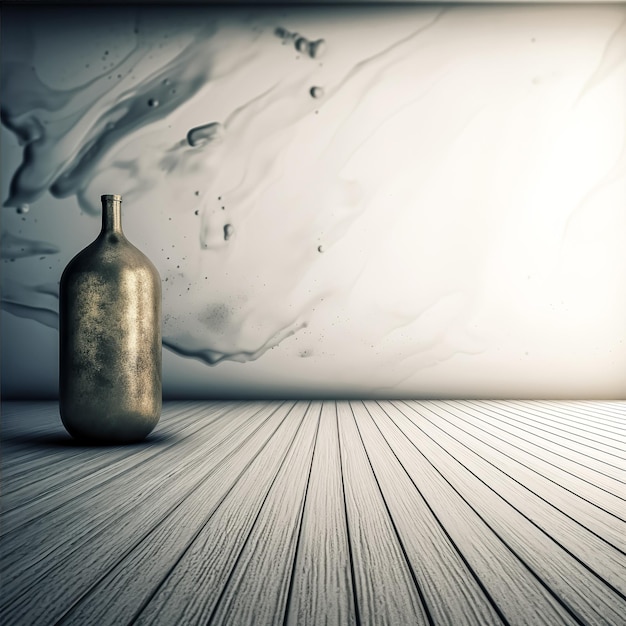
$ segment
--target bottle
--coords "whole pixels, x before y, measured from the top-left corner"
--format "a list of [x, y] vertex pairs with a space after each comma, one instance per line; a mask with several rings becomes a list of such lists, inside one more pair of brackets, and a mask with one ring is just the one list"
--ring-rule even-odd
[[147, 257], [125, 238], [121, 224], [121, 195], [102, 195], [102, 229], [97, 239], [72, 259], [62, 273], [59, 294], [60, 340], [59, 401], [61, 419], [67, 431], [76, 439], [106, 443], [129, 443], [144, 439], [155, 427], [160, 417], [162, 401], [161, 360], [161, 281], [157, 270]]

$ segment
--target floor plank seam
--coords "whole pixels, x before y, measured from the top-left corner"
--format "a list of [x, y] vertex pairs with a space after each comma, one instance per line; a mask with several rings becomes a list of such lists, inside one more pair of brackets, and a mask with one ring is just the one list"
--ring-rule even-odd
[[313, 447], [304, 493], [298, 519], [298, 531], [290, 575], [289, 583], [282, 620], [283, 626], [287, 626], [290, 604], [292, 600], [293, 586], [299, 549], [301, 541], [303, 519], [308, 495], [312, 469], [316, 450], [321, 418], [322, 406], [320, 405], [317, 425], [314, 438]]
[[[553, 426], [556, 430], [556, 424], [560, 427], [557, 429], [569, 434], [584, 433], [597, 437], [598, 439], [584, 436], [585, 440], [623, 450], [626, 445], [626, 434], [615, 430], [606, 429], [596, 425], [594, 431], [589, 430], [584, 426], [590, 426], [589, 420], [584, 420], [572, 419], [566, 420], [564, 416], [547, 410], [543, 410], [539, 407], [535, 407], [533, 412], [528, 411], [528, 415], [522, 414], [522, 419], [518, 421], [524, 422], [523, 417], [530, 417], [530, 422], [544, 425]], [[613, 446], [612, 443], [619, 443], [619, 446]], [[536, 420], [529, 416], [537, 416]], [[521, 411], [521, 406], [516, 410]], [[515, 415], [521, 415], [517, 411]], [[512, 405], [517, 408], [516, 404]]]
[[342, 455], [343, 457], [341, 442], [337, 401], [334, 402], [337, 427], [337, 434], [342, 491], [344, 510], [344, 516], [348, 541], [348, 547], [353, 599], [355, 614], [355, 620], [356, 626], [361, 626], [361, 622], [358, 597], [356, 586], [356, 578], [352, 545], [352, 538], [349, 521], [345, 485], [345, 478]]
[[[591, 482], [584, 478], [577, 475], [539, 456], [516, 445], [508, 440], [491, 433], [493, 437], [517, 449], [554, 467], [558, 470], [569, 474], [601, 490], [622, 500], [626, 501], [626, 499]], [[626, 484], [626, 482], [622, 481], [599, 470], [568, 457], [548, 448], [547, 448], [521, 437], [517, 437], [521, 440], [537, 448], [564, 459], [569, 462], [578, 465], [592, 472], [599, 474], [607, 479]], [[621, 468], [600, 460], [599, 462], [621, 471]], [[474, 425], [474, 427], [483, 432], [490, 434], [487, 430], [478, 426]], [[560, 446], [576, 453], [578, 452], [564, 446]], [[481, 423], [490, 423], [478, 418]], [[467, 420], [459, 417], [460, 420], [469, 423]], [[475, 409], [481, 413], [484, 413], [478, 409]]]
[[[102, 457], [102, 466], [106, 466], [107, 461], [110, 457], [110, 449], [105, 446], [101, 446], [102, 453], [96, 456], [98, 458]], [[58, 459], [52, 462], [48, 462], [42, 459], [41, 464], [47, 469], [56, 464], [67, 463], [68, 457], [66, 456]], [[35, 466], [35, 467], [26, 469], [21, 472], [11, 474], [11, 480], [19, 479], [22, 474], [31, 474], [39, 468]], [[179, 416], [179, 420], [184, 422], [186, 414], [186, 409], [182, 408], [175, 414]], [[31, 486], [31, 482], [27, 484], [5, 493], [15, 493]], [[71, 457], [81, 457], [82, 450], [79, 447], [76, 453], [71, 455]], [[202, 407], [195, 410], [198, 413], [203, 411]], [[93, 451], [93, 449], [87, 446], [85, 450]], [[124, 450], [124, 447], [120, 447], [119, 450]], [[94, 458], [92, 455], [89, 460]], [[23, 444], [27, 447], [28, 447], [28, 444]], [[25, 461], [28, 462], [29, 458]]]
[[379, 494], [391, 523], [397, 540], [403, 556], [423, 607], [429, 626], [434, 626], [434, 621], [429, 607], [427, 603], [421, 586], [407, 553], [406, 548], [399, 532], [375, 471], [365, 444], [351, 403], [350, 407], [357, 431], [371, 471], [377, 486]]
[[[424, 455], [404, 432], [403, 433], [415, 448], [453, 490], [489, 529], [498, 539], [518, 560], [526, 569], [553, 598], [576, 622], [580, 626], [588, 626], [575, 609], [562, 599], [533, 568], [494, 528], [456, 488], [432, 462], [429, 458]], [[402, 410], [398, 409], [409, 421], [411, 421]]]
[[[549, 406], [545, 408], [545, 413], [561, 417], [564, 419], [569, 418], [581, 418], [573, 420], [575, 423], [586, 424], [590, 422], [595, 422], [593, 414], [588, 412], [582, 414], [578, 411], [571, 409], [567, 412], [562, 411], [562, 406], [553, 407]], [[600, 423], [606, 426], [611, 425], [618, 425], [622, 427], [618, 430], [624, 430], [624, 422], [623, 420], [614, 422], [612, 421], [608, 424], [602, 420]], [[537, 401], [534, 402], [535, 410], [538, 410], [546, 404], [542, 402]], [[523, 410], [525, 405], [517, 401], [509, 402], [514, 406], [518, 406]]]
[[215, 616], [228, 588], [238, 564], [242, 557], [245, 548], [252, 534], [255, 525], [259, 518], [273, 486], [278, 476], [304, 422], [306, 415], [305, 411], [298, 426], [285, 450], [280, 462], [274, 474], [261, 503], [246, 538], [242, 544], [237, 557], [221, 590], [214, 604], [205, 626], [210, 626]]
[[2, 473], [11, 491], [4, 490], [0, 536], [0, 621], [8, 626], [82, 624], [120, 625], [293, 626], [303, 624], [511, 626], [517, 624], [580, 626], [626, 624], [626, 520], [621, 502], [626, 502], [626, 401], [488, 400], [349, 400], [164, 402], [161, 435], [143, 445], [102, 449], [73, 446], [59, 425], [58, 402], [3, 403]]
[[[197, 538], [224, 501], [233, 490], [241, 478], [256, 459], [265, 448], [275, 433], [284, 423], [295, 404], [293, 404], [274, 430], [237, 475], [231, 485], [199, 526], [197, 530], [178, 555], [159, 584], [137, 610], [129, 622], [129, 626], [136, 623], [140, 616], [157, 594], [167, 579], [182, 560]], [[256, 428], [242, 441], [242, 445], [252, 437], [270, 418], [285, 403], [283, 403], [274, 409], [260, 425]], [[202, 480], [203, 483], [209, 478], [208, 474]]]
[[[532, 494], [591, 534], [595, 536], [625, 556], [626, 552], [622, 550], [569, 514], [515, 478], [482, 455], [478, 453], [449, 433], [443, 430], [431, 420], [424, 416], [421, 416], [436, 428], [440, 430], [455, 441], [470, 453], [475, 455], [527, 491]], [[605, 513], [614, 517], [620, 521], [626, 523], [626, 521], [615, 514], [592, 502], [566, 487], [520, 462], [504, 452], [498, 450], [498, 452], [534, 473], [549, 481], [556, 486], [561, 489], [568, 492]], [[495, 449], [491, 445], [484, 442], [469, 433], [465, 433], [479, 441], [488, 447]], [[447, 423], [451, 423], [431, 408], [430, 410]]]
[[[182, 495], [178, 499], [161, 517], [152, 528], [143, 535], [128, 549], [124, 553], [116, 562], [112, 567], [116, 567], [152, 533], [177, 509], [186, 498], [211, 476], [213, 472], [210, 472], [192, 486]], [[98, 585], [107, 574], [105, 572], [101, 577], [90, 586], [73, 604], [57, 623], [60, 623], [66, 619], [70, 611], [74, 610]], [[105, 533], [116, 521], [110, 519], [109, 523], [90, 536], [91, 540]], [[30, 586], [22, 591], [21, 595], [11, 599], [11, 605], [28, 593], [33, 584], [32, 580]], [[79, 552], [84, 546], [78, 545], [75, 549], [69, 552], [67, 556], [72, 555]], [[34, 583], [45, 579], [49, 572], [45, 571], [40, 573], [39, 577]], [[252, 436], [263, 424], [259, 424], [252, 432], [249, 436]], [[254, 415], [263, 409], [259, 409]]]
[[[487, 483], [464, 463], [454, 456], [443, 446], [429, 435], [424, 433], [428, 437], [456, 462], [463, 467], [465, 471], [472, 475], [484, 485], [493, 493], [505, 503], [513, 509], [558, 546], [566, 553], [599, 580], [609, 588], [622, 599], [626, 601], [626, 596], [590, 566], [581, 559], [527, 515], [523, 511], [513, 504], [495, 489]], [[424, 432], [417, 424], [415, 425], [423, 432]]]
[[[601, 449], [591, 445], [586, 442], [599, 443], [598, 441], [584, 437], [580, 437], [584, 441], [579, 441], [545, 429], [540, 426], [535, 426], [534, 428], [539, 431], [557, 437], [561, 446], [560, 440], [563, 440], [580, 445], [597, 452], [621, 459], [621, 455]], [[510, 417], [511, 415], [498, 412], [506, 421], [505, 423], [512, 425], [527, 433], [531, 432], [523, 428], [514, 424], [520, 423], [524, 425], [528, 425], [528, 423], [521, 420]], [[622, 448], [608, 444], [601, 444], [619, 451], [623, 452]], [[555, 443], [553, 439], [544, 436], [540, 436], [545, 440]], [[588, 455], [586, 455], [595, 460], [601, 460]], [[562, 431], [570, 434], [569, 431]], [[535, 422], [539, 420], [531, 420]], [[540, 425], [543, 422], [539, 421]]]
[[[413, 485], [429, 511], [444, 534], [466, 567], [496, 613], [501, 620], [504, 626], [510, 626], [510, 623], [505, 616], [497, 603], [478, 575], [457, 543], [452, 537], [448, 530], [434, 510], [427, 498], [423, 495], [422, 491], [416, 483], [398, 456], [385, 435], [383, 434], [375, 420], [374, 421], [376, 427], [387, 444], [394, 456]], [[388, 416], [392, 424], [393, 421], [379, 401], [375, 401]]]
[[[22, 524], [11, 529], [6, 535], [26, 526], [51, 513], [59, 510], [86, 494], [97, 490], [119, 478], [119, 473], [118, 473], [90, 487], [55, 507], [42, 512], [28, 519]], [[153, 454], [128, 467], [121, 469], [120, 473], [124, 473], [130, 470], [135, 469], [148, 462], [152, 459], [160, 455], [166, 450], [176, 447], [183, 441], [190, 438], [211, 425], [221, 417], [224, 413], [220, 413], [213, 419], [207, 423], [203, 424], [179, 440], [168, 445], [164, 448], [156, 449]], [[47, 496], [52, 496], [65, 487], [70, 486], [75, 486], [77, 481], [68, 481], [59, 485], [57, 489], [45, 494]], [[29, 505], [32, 501], [28, 501], [17, 506], [5, 510], [5, 513], [16, 511]], [[34, 501], [41, 501], [41, 495], [34, 497]], [[202, 411], [199, 410], [191, 416], [196, 415]], [[124, 460], [128, 457], [120, 457], [120, 461]], [[6, 534], [2, 534], [3, 538]]]

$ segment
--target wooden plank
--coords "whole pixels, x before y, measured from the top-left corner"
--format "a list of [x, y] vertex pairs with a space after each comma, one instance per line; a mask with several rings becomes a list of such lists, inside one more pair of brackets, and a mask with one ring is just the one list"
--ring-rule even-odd
[[330, 626], [349, 626], [356, 623], [350, 556], [347, 533], [338, 442], [337, 416], [334, 402], [323, 402], [307, 498], [305, 504], [299, 540], [287, 604], [287, 625], [300, 626], [323, 624]]
[[[219, 434], [207, 429], [209, 436], [190, 440], [188, 445], [168, 451], [163, 456], [141, 466], [141, 471], [121, 477], [97, 493], [89, 493], [83, 498], [9, 536], [3, 547], [3, 564], [7, 573], [3, 576], [5, 623], [40, 623], [44, 618], [52, 620], [60, 616], [107, 573], [126, 555], [149, 537], [152, 531], [173, 513], [198, 489], [211, 485], [211, 494], [219, 499], [229, 487], [233, 472], [224, 477], [224, 470], [232, 468], [232, 463], [240, 463], [239, 448], [251, 437], [258, 448], [264, 444], [268, 434], [266, 426], [277, 406], [265, 402], [239, 412], [236, 403]], [[24, 607], [23, 599], [28, 598], [28, 606]], [[113, 540], [116, 549], [111, 550]]]
[[[34, 443], [42, 442], [49, 442], [50, 436], [65, 436], [58, 412], [58, 402], [12, 402], [2, 404], [2, 423], [0, 445], [2, 449], [2, 460], [3, 470], [10, 472], [21, 463], [39, 459], [39, 455], [34, 452]], [[48, 452], [54, 453], [54, 448]]]
[[[0, 417], [2, 420], [2, 426], [3, 436], [18, 433], [37, 432], [37, 429], [43, 425], [48, 428], [50, 424], [50, 419], [49, 414], [58, 410], [58, 403], [53, 401], [2, 401], [0, 404]], [[11, 419], [15, 417], [21, 418], [25, 415], [29, 416], [27, 424]]]
[[626, 417], [626, 399], [621, 400], [611, 401], [580, 401], [575, 403], [588, 409], [589, 408], [607, 417], [611, 417], [619, 420], [623, 424]]
[[[284, 496], [303, 498], [304, 486], [297, 468], [307, 470], [306, 452], [312, 453], [316, 424], [315, 410], [303, 403], [298, 403], [281, 428], [273, 434], [263, 452], [252, 463], [188, 546], [185, 551], [143, 604], [136, 620], [136, 624], [197, 624], [220, 623], [240, 624], [272, 622], [277, 613], [282, 620], [288, 576], [283, 574], [290, 564], [290, 552], [294, 547], [293, 534], [297, 529], [298, 508], [289, 497], [290, 508], [279, 500]], [[239, 610], [245, 612], [235, 619], [231, 616]], [[290, 474], [295, 472], [295, 483], [290, 484]], [[252, 578], [244, 576], [248, 569]], [[243, 586], [238, 595], [235, 590]]]
[[494, 532], [489, 516], [481, 516], [439, 471], [437, 458], [432, 459], [423, 452], [426, 436], [415, 428], [401, 411], [391, 401], [378, 402], [390, 419], [377, 421], [382, 433], [415, 484], [419, 486], [426, 499], [460, 550], [509, 624], [536, 624], [542, 626], [579, 623], [562, 606], [550, 591], [540, 582], [507, 542]]
[[[219, 595], [219, 587], [214, 581], [227, 578], [232, 566], [229, 561], [235, 559], [276, 473], [295, 437], [303, 418], [291, 403], [282, 406], [259, 429], [258, 434], [246, 441], [229, 456], [224, 458], [213, 477], [191, 493], [171, 514], [155, 527], [148, 540], [139, 543], [114, 565], [106, 575], [80, 599], [64, 617], [64, 624], [96, 623], [101, 625], [134, 622], [194, 624], [193, 612], [205, 599], [201, 586], [202, 576], [208, 577], [214, 584], [209, 586], [209, 595]], [[175, 616], [178, 611], [188, 612], [180, 622]], [[242, 497], [242, 489], [247, 489], [249, 497]], [[157, 607], [157, 615], [150, 614]]]
[[598, 444], [607, 449], [622, 451], [626, 449], [626, 434], [615, 428], [595, 423], [587, 419], [578, 417], [574, 414], [564, 414], [557, 409], [548, 410], [537, 402], [529, 402], [511, 401], [506, 403], [506, 407], [516, 419], [532, 428], [538, 424], [542, 426], [549, 426], [551, 430], [569, 436], [574, 435], [582, 437], [593, 445]]
[[[50, 463], [48, 468], [38, 468], [19, 477], [6, 477], [7, 488], [3, 500], [5, 515], [3, 533], [12, 530], [16, 523], [24, 523], [37, 516], [45, 515], [89, 490], [98, 489], [121, 474], [130, 471], [174, 446], [184, 445], [186, 439], [194, 436], [202, 429], [215, 427], [215, 422], [231, 409], [227, 405], [206, 409], [200, 405], [181, 407], [181, 413], [173, 412], [174, 424], [165, 418], [160, 437], [129, 446], [97, 447], [80, 446], [80, 453], [68, 455]], [[157, 440], [162, 445], [155, 445]]]
[[246, 541], [211, 617], [209, 622], [215, 624], [236, 624], [240, 626], [271, 626], [284, 620], [290, 577], [292, 570], [302, 513], [307, 495], [313, 456], [319, 427], [320, 403], [314, 403], [309, 407], [302, 426], [269, 493]]
[[423, 495], [419, 486], [413, 482], [382, 434], [379, 423], [390, 419], [376, 402], [352, 402], [357, 428], [390, 516], [401, 540], [434, 623], [439, 624], [458, 624], [483, 626], [505, 623], [504, 618], [476, 574], [471, 568]]
[[555, 420], [560, 423], [571, 424], [586, 430], [591, 429], [595, 432], [603, 433], [609, 436], [616, 434], [620, 436], [623, 443], [626, 436], [626, 404], [624, 408], [624, 415], [622, 421], [607, 420], [589, 409], [581, 410], [575, 404], [561, 401], [554, 403], [539, 401], [508, 401], [509, 405], [517, 407], [523, 412], [531, 410], [539, 414], [547, 415], [550, 420]]
[[600, 410], [606, 410], [604, 411], [612, 410], [619, 413], [620, 415], [624, 415], [624, 411], [626, 410], [626, 399], [622, 399], [620, 400], [598, 400], [576, 401], [578, 404], [591, 406]]
[[[402, 430], [411, 436], [420, 436], [420, 451], [436, 466], [438, 471], [483, 519], [488, 519], [493, 532], [499, 536], [528, 566], [533, 575], [539, 579], [573, 618], [585, 624], [616, 624], [626, 612], [626, 600], [618, 592], [565, 549], [556, 539], [543, 531], [522, 514], [516, 506], [503, 495], [495, 492], [467, 469], [460, 460], [452, 456], [441, 443], [428, 436], [420, 425], [415, 425], [419, 418], [419, 412], [408, 417], [406, 408], [398, 409], [405, 419], [396, 418]], [[415, 407], [419, 404], [412, 401], [411, 406]], [[585, 590], [585, 594], [579, 594], [581, 589]]]
[[[600, 525], [608, 529], [614, 528], [616, 522], [624, 522], [626, 501], [620, 496], [621, 484], [613, 479], [609, 479], [594, 468], [571, 461], [559, 453], [559, 449], [556, 445], [549, 449], [538, 449], [530, 445], [526, 445], [506, 430], [500, 430], [497, 423], [489, 427], [468, 407], [454, 403], [446, 402], [438, 405], [441, 410], [439, 414], [444, 421], [449, 418], [454, 425], [474, 441], [479, 441], [495, 451], [502, 459], [498, 464], [514, 463], [516, 468], [511, 470], [516, 478], [523, 480], [540, 490], [543, 496], [555, 504], [559, 501], [569, 501], [576, 511], [575, 515], [578, 520]], [[425, 403], [424, 406], [432, 408], [431, 404]], [[615, 535], [613, 531], [609, 530], [609, 535]], [[603, 535], [604, 530], [596, 529]], [[555, 486], [561, 488], [553, 492]], [[593, 508], [588, 508], [585, 504], [590, 504]], [[624, 540], [617, 540], [621, 545]], [[492, 453], [486, 450], [487, 456]]]
[[591, 402], [585, 401], [553, 401], [543, 400], [541, 401], [534, 401], [538, 404], [536, 405], [568, 415], [576, 415], [582, 418], [607, 427], [617, 428], [622, 431], [626, 430], [626, 401], [617, 401], [609, 405], [605, 403], [595, 401]]
[[[466, 447], [467, 452], [463, 453], [463, 459], [469, 458], [477, 454], [496, 469], [527, 490], [535, 494], [547, 504], [557, 508], [576, 522], [581, 524], [622, 551], [626, 551], [626, 533], [625, 522], [603, 506], [607, 500], [613, 500], [608, 508], [618, 511], [624, 508], [621, 503], [610, 494], [597, 489], [591, 480], [587, 482], [580, 481], [581, 476], [575, 476], [576, 488], [568, 488], [568, 480], [563, 480], [564, 474], [539, 460], [508, 444], [504, 437], [496, 438], [493, 433], [474, 428], [471, 422], [471, 415], [463, 413], [464, 420], [457, 415], [458, 410], [444, 403], [431, 403], [425, 402], [420, 405], [434, 414], [430, 423], [443, 429]], [[428, 419], [427, 415], [421, 414]]]
[[[573, 430], [557, 426], [547, 420], [540, 420], [535, 416], [515, 409], [510, 405], [506, 403], [490, 401], [480, 401], [481, 406], [492, 409], [497, 412], [503, 422], [517, 427], [526, 432], [531, 432], [538, 435], [547, 441], [555, 442], [560, 446], [566, 446], [584, 450], [584, 455], [609, 463], [618, 467], [622, 470], [626, 469], [623, 453], [623, 448], [614, 444], [600, 441], [598, 437], [592, 437]], [[475, 405], [477, 401], [465, 401], [469, 404]]]
[[[296, 404], [262, 403], [190, 403], [167, 405], [160, 425], [166, 437], [128, 448], [85, 448], [55, 444], [52, 438], [65, 437], [55, 403], [12, 403], [2, 406], [2, 509], [0, 616], [1, 624], [198, 624], [473, 624], [566, 624], [615, 624], [625, 623], [626, 533], [622, 532], [626, 498], [621, 438], [610, 438], [626, 426], [626, 402], [483, 402], [450, 401], [417, 403], [373, 402]], [[613, 447], [614, 457], [594, 450], [601, 442]]]
[[[167, 403], [163, 408], [163, 415], [156, 429], [145, 441], [129, 446], [84, 445], [72, 439], [62, 426], [58, 414], [58, 406], [50, 412], [47, 427], [41, 427], [38, 433], [20, 432], [4, 441], [4, 452], [6, 463], [4, 481], [7, 495], [24, 488], [37, 498], [37, 490], [43, 492], [54, 487], [54, 481], [62, 482], [68, 479], [68, 471], [74, 471], [73, 481], [80, 475], [81, 470], [86, 473], [95, 468], [110, 463], [117, 455], [121, 457], [127, 455], [129, 450], [165, 442], [176, 435], [181, 418], [186, 423], [185, 416], [193, 403]], [[195, 403], [196, 410], [210, 411], [210, 407]], [[30, 423], [30, 414], [24, 412], [23, 419]], [[20, 417], [9, 419], [10, 422], [20, 421]]]
[[[13, 562], [19, 562], [22, 568], [26, 567], [31, 559], [38, 562], [45, 554], [59, 554], [67, 549], [66, 535], [71, 536], [71, 545], [75, 545], [129, 509], [134, 507], [147, 497], [160, 496], [172, 487], [170, 480], [164, 487], [160, 475], [163, 467], [170, 461], [176, 469], [173, 475], [177, 475], [182, 467], [192, 468], [203, 462], [207, 452], [205, 442], [211, 442], [213, 449], [221, 440], [233, 438], [237, 419], [243, 423], [262, 408], [261, 404], [248, 406], [235, 421], [225, 419], [213, 421], [209, 414], [206, 428], [200, 430], [199, 436], [185, 441], [183, 446], [156, 447], [159, 454], [155, 454], [152, 446], [136, 448], [130, 445], [125, 451], [126, 457], [120, 462], [128, 468], [126, 472], [115, 471], [115, 479], [98, 484], [99, 474], [94, 472], [95, 489], [90, 489], [88, 482], [84, 487], [81, 494], [75, 498], [69, 497], [47, 515], [39, 515], [36, 507], [25, 507], [7, 513], [5, 521], [6, 530], [1, 539], [4, 548], [0, 561], [9, 568]], [[91, 520], [90, 525], [84, 525], [84, 513], [88, 509]], [[194, 412], [190, 413], [195, 424], [197, 418]], [[134, 463], [137, 456], [145, 463]], [[185, 462], [180, 465], [181, 453]], [[42, 507], [48, 506], [44, 500]]]
[[[463, 434], [452, 428], [450, 423], [442, 418], [443, 412], [432, 407], [438, 403], [430, 402], [411, 407], [419, 412], [408, 416], [429, 439], [443, 449], [448, 457], [457, 461], [459, 471], [469, 473], [521, 514], [529, 522], [559, 543], [562, 548], [578, 561], [583, 563], [597, 577], [616, 588], [621, 594], [626, 594], [626, 553], [605, 540], [600, 533], [593, 534], [572, 515], [565, 515], [563, 509], [567, 507], [572, 514], [580, 513], [586, 503], [578, 498], [577, 508], [567, 505], [576, 498], [554, 483], [547, 483], [543, 498], [536, 496], [537, 478], [530, 472], [524, 474], [519, 466], [510, 463], [493, 448], [483, 446], [474, 439], [463, 443]], [[616, 542], [626, 549], [626, 523], [607, 516], [607, 520], [612, 523], [599, 527]], [[601, 512], [588, 504], [588, 521], [593, 524], [593, 514]], [[559, 501], [562, 508], [555, 507], [553, 501]], [[521, 481], [529, 483], [532, 488], [526, 487]]]
[[[47, 401], [35, 403], [26, 402], [22, 403], [12, 403], [12, 410], [7, 414], [2, 414], [2, 446], [11, 461], [10, 465], [11, 469], [20, 464], [24, 460], [36, 460], [43, 456], [56, 456], [63, 458], [75, 451], [80, 451], [84, 446], [74, 440], [63, 427], [59, 413], [59, 407], [58, 402]], [[164, 403], [162, 419], [157, 427], [157, 432], [163, 423], [163, 417], [171, 423], [172, 413], [192, 404], [191, 402]], [[98, 446], [105, 449], [109, 449], [114, 446]], [[90, 446], [94, 450], [97, 446]]]
[[349, 403], [337, 402], [341, 464], [344, 484], [349, 536], [354, 565], [356, 597], [357, 622], [370, 625], [383, 624], [431, 624], [432, 620], [424, 605], [404, 551], [386, 509], [359, 435]]
[[575, 449], [567, 442], [562, 445], [557, 442], [551, 442], [529, 431], [510, 425], [499, 419], [500, 415], [481, 405], [470, 404], [464, 401], [444, 401], [445, 406], [454, 408], [457, 417], [471, 421], [472, 425], [486, 433], [490, 433], [502, 443], [521, 451], [566, 474], [573, 479], [582, 472], [593, 471], [593, 484], [603, 491], [614, 494], [619, 494], [623, 485], [622, 479], [623, 472], [620, 468], [605, 461], [600, 461], [584, 453], [584, 446], [579, 446]]

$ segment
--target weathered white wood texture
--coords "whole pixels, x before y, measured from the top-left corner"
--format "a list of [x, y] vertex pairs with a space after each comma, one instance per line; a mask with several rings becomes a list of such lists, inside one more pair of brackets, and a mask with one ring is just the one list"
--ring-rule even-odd
[[1, 454], [0, 623], [7, 626], [140, 624], [305, 625], [587, 625], [626, 626], [626, 402], [491, 401], [392, 401], [166, 402], [161, 423], [147, 441], [133, 446], [89, 447], [75, 444], [64, 432], [54, 403], [8, 403], [2, 406]]

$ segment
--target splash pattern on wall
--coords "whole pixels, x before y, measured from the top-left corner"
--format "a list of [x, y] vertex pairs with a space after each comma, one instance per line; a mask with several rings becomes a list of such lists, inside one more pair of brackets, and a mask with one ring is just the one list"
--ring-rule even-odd
[[164, 286], [164, 345], [177, 355], [178, 382], [185, 379], [188, 357], [219, 368], [194, 369], [194, 380], [203, 390], [227, 360], [246, 363], [225, 373], [234, 388], [256, 381], [273, 394], [288, 389], [319, 395], [533, 395], [612, 394], [626, 387], [626, 290], [623, 235], [626, 230], [626, 105], [626, 9], [622, 6], [397, 7], [337, 8], [117, 8], [12, 10], [4, 21], [2, 83], [3, 162], [2, 305], [9, 314], [55, 326], [57, 282], [66, 261], [97, 235], [100, 193], [122, 193], [125, 231], [157, 264]]

